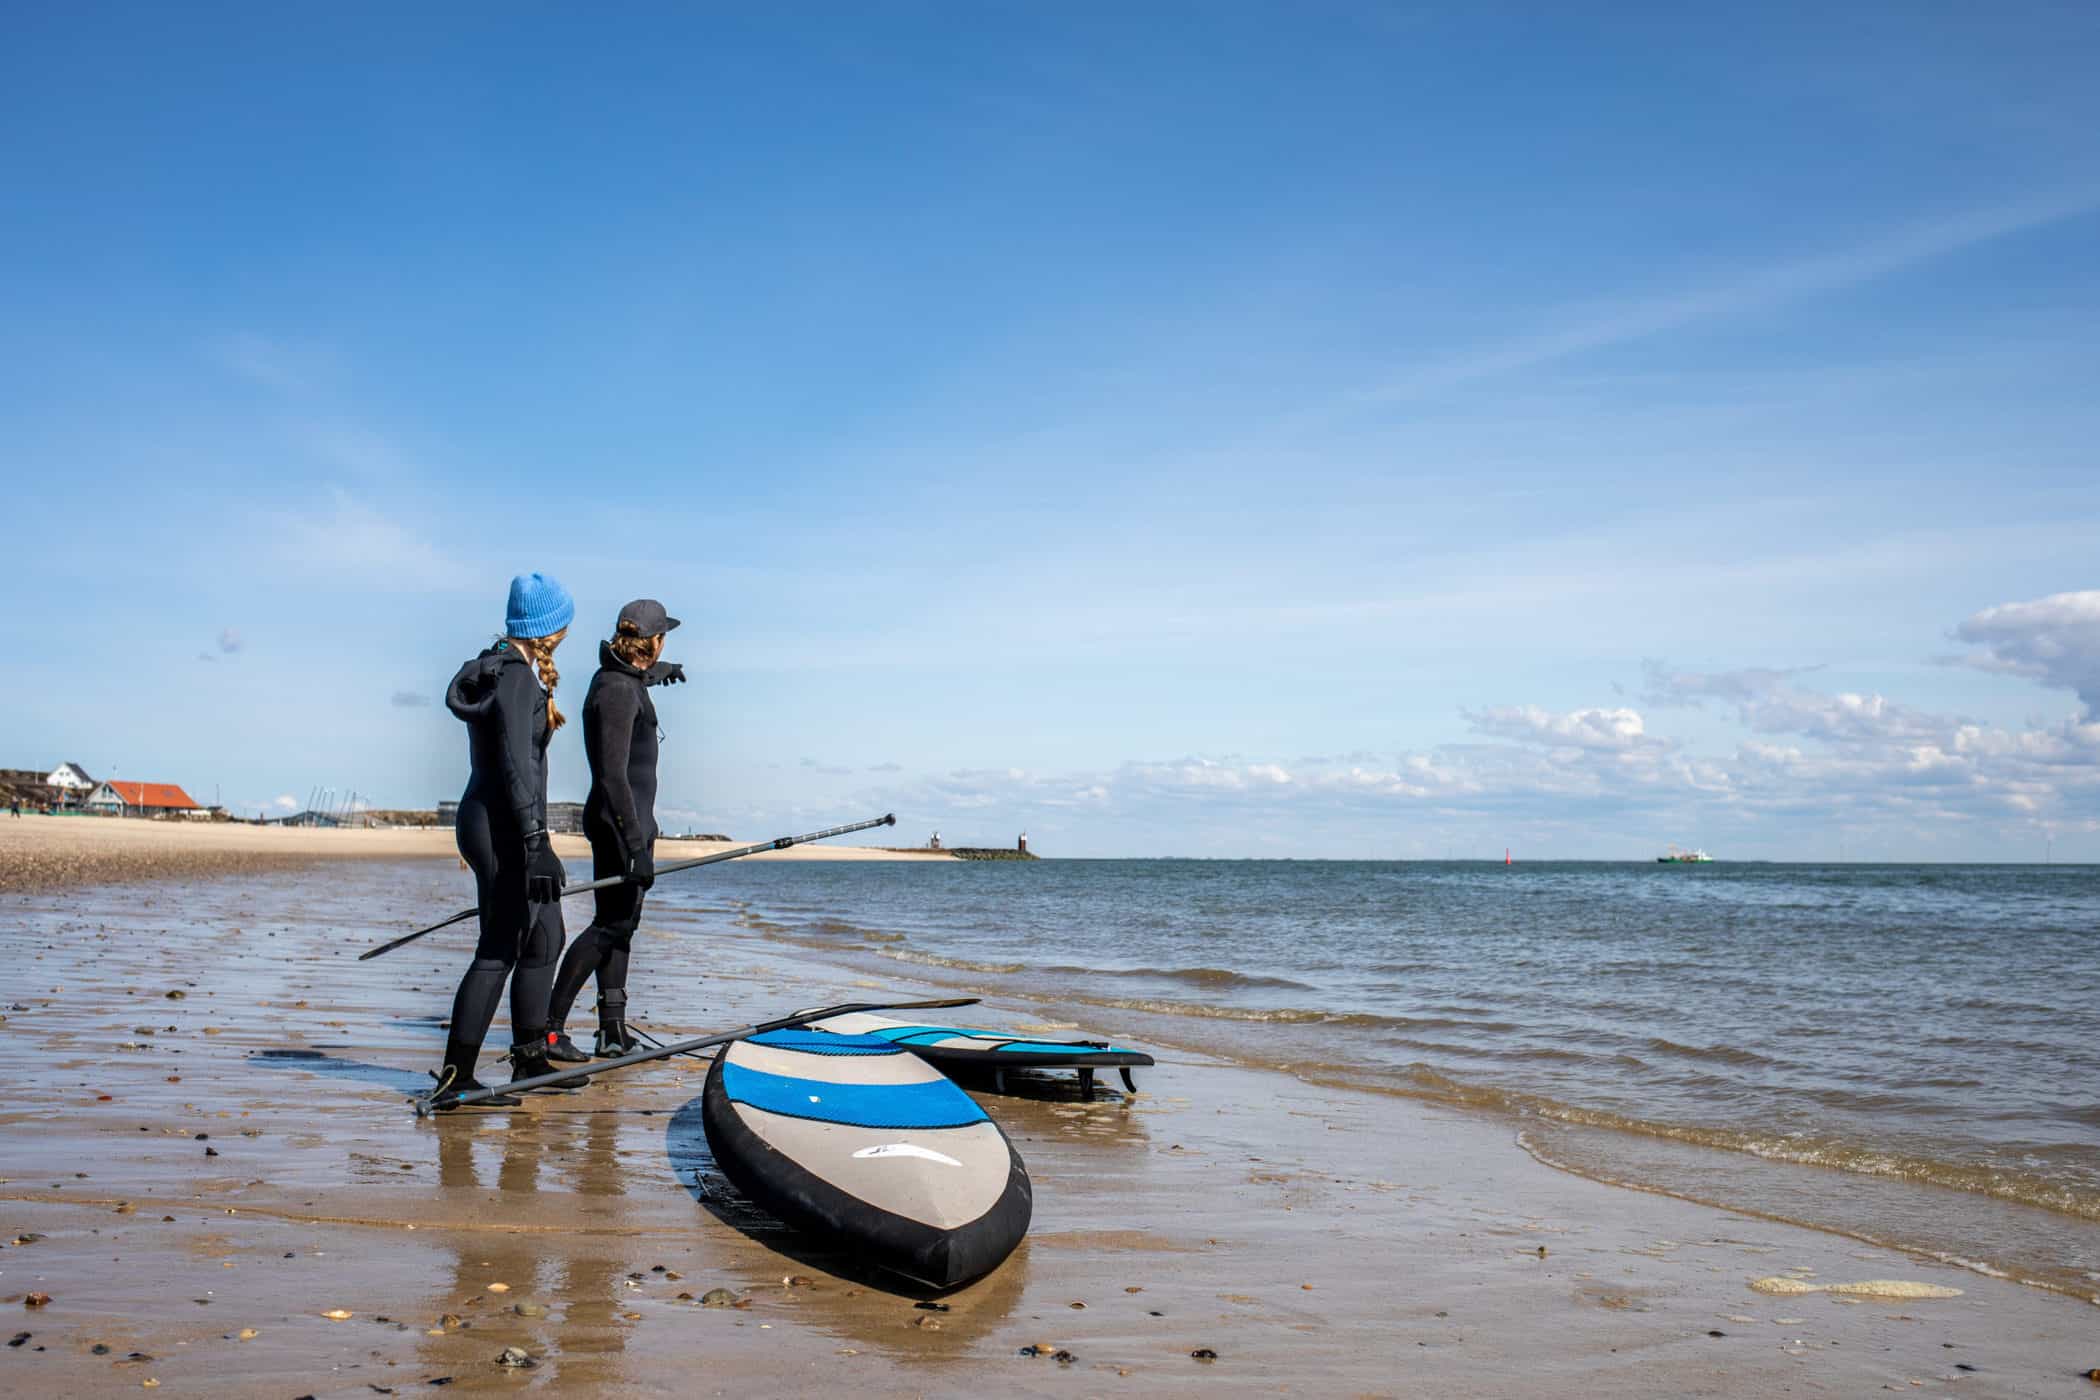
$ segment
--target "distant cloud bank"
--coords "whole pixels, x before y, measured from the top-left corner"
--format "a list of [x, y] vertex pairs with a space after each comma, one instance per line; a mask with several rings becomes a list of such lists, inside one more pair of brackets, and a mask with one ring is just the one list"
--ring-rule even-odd
[[1042, 825], [1068, 813], [1074, 830], [1110, 816], [1176, 829], [1198, 810], [1213, 820], [1257, 824], [1286, 812], [1298, 828], [1311, 831], [1334, 819], [1431, 825], [1481, 818], [1536, 823], [1543, 813], [1567, 829], [1607, 820], [1615, 827], [1691, 832], [1720, 828], [1779, 837], [1806, 820], [1858, 829], [2100, 831], [2100, 589], [1988, 607], [1957, 626], [1955, 636], [1984, 650], [1963, 662], [2076, 693], [2084, 711], [2061, 721], [2009, 729], [1913, 706], [1880, 694], [1820, 690], [1805, 682], [1811, 669], [1678, 670], [1650, 661], [1639, 704], [1656, 713], [1697, 707], [1721, 712], [1747, 731], [1729, 753], [1700, 753], [1685, 740], [1654, 732], [1641, 708], [1622, 706], [1557, 711], [1523, 703], [1463, 712], [1477, 739], [1422, 751], [1276, 761], [1234, 756], [1127, 762], [1109, 771], [1047, 774], [1014, 769], [968, 769], [922, 781], [908, 806], [957, 819], [979, 812]]

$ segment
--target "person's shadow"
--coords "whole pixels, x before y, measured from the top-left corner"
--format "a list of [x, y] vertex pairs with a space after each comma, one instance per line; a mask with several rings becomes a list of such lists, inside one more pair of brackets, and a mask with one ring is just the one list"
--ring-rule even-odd
[[267, 1069], [286, 1069], [370, 1083], [411, 1096], [427, 1092], [433, 1083], [426, 1075], [395, 1067], [337, 1057], [316, 1049], [264, 1049], [254, 1051], [247, 1057], [250, 1064]]

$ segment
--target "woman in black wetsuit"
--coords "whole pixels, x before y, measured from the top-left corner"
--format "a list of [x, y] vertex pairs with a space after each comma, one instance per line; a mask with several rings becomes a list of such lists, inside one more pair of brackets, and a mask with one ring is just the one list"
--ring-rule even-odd
[[659, 735], [650, 687], [684, 681], [683, 668], [660, 660], [667, 632], [680, 624], [657, 601], [642, 598], [621, 609], [613, 639], [600, 645], [600, 663], [582, 707], [591, 786], [584, 810], [585, 829], [592, 847], [594, 878], [626, 875], [626, 880], [597, 891], [594, 921], [565, 954], [552, 997], [550, 1058], [576, 1063], [591, 1058], [571, 1043], [563, 1027], [584, 981], [597, 974], [599, 1029], [594, 1049], [599, 1057], [616, 1057], [636, 1048], [626, 1022], [626, 983], [630, 946], [639, 921], [643, 899], [654, 880], [653, 845], [658, 833], [654, 815]]
[[[559, 902], [566, 875], [546, 830], [546, 751], [553, 732], [565, 722], [551, 695], [560, 678], [552, 660], [574, 614], [573, 600], [557, 581], [536, 573], [512, 580], [503, 638], [461, 668], [447, 690], [447, 707], [469, 725], [471, 772], [457, 811], [457, 845], [476, 877], [480, 935], [474, 958], [456, 994], [437, 1096], [483, 1088], [473, 1072], [507, 980], [510, 986], [513, 1081], [547, 1073], [549, 995], [564, 937]], [[505, 1094], [487, 1102], [514, 1105], [519, 1100]]]

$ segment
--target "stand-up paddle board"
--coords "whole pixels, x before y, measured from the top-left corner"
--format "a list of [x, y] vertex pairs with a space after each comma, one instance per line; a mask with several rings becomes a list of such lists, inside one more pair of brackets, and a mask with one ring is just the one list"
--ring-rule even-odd
[[1032, 1190], [1025, 1166], [1003, 1133], [971, 1098], [932, 1067], [886, 1039], [797, 1029], [767, 1032], [729, 1045], [712, 1062], [702, 1099], [702, 1124], [718, 1166], [747, 1197], [785, 1222], [842, 1247], [867, 1262], [935, 1289], [955, 1288], [996, 1268], [1019, 1243], [1032, 1216]]
[[944, 1071], [991, 1069], [996, 1091], [1004, 1092], [1004, 1069], [1078, 1069], [1085, 1097], [1093, 1098], [1095, 1069], [1118, 1068], [1127, 1089], [1135, 1090], [1131, 1069], [1155, 1064], [1150, 1054], [1096, 1041], [1041, 1039], [984, 1029], [945, 1027], [905, 1022], [867, 1013], [850, 1013], [811, 1022], [812, 1028], [847, 1035], [874, 1036], [907, 1049]]

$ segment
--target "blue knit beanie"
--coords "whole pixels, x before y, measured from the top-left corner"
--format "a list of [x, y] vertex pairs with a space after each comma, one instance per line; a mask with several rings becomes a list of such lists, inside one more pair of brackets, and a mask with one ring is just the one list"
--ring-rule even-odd
[[536, 572], [514, 577], [510, 584], [504, 635], [522, 638], [536, 638], [548, 636], [567, 627], [573, 618], [576, 607], [567, 589], [557, 579]]

